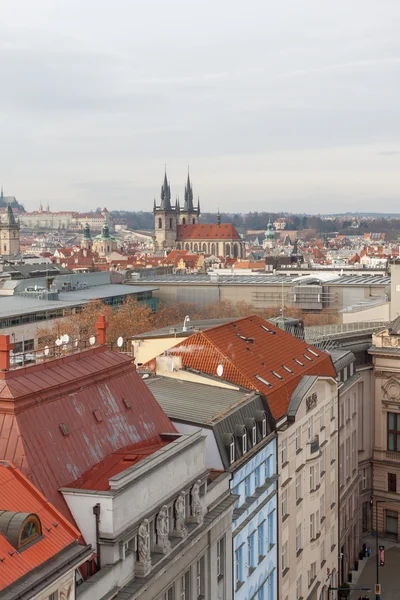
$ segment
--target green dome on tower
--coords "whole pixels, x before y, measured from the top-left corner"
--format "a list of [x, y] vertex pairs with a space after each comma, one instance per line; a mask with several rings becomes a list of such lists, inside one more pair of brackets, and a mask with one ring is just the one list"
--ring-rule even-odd
[[274, 229], [273, 231], [273, 226], [270, 219], [269, 220], [267, 225], [267, 229], [265, 233], [265, 239], [268, 240], [274, 240], [275, 238]]

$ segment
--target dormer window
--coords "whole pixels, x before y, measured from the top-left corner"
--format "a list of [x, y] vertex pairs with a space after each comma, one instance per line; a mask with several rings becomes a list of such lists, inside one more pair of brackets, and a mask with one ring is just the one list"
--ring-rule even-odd
[[246, 452], [247, 454], [247, 433], [245, 429], [244, 432], [242, 436], [242, 452], [243, 456]]
[[257, 443], [257, 436], [256, 425], [254, 425], [252, 429], [252, 446], [254, 447]]
[[235, 444], [233, 438], [230, 444], [230, 461], [231, 465], [234, 461], [235, 463]]
[[19, 547], [23, 546], [29, 543], [41, 535], [41, 530], [40, 523], [38, 517], [32, 516], [24, 525], [20, 535], [20, 542]]
[[267, 427], [266, 418], [264, 417], [262, 421], [262, 436], [263, 438], [266, 437], [267, 431]]
[[14, 548], [20, 552], [37, 540], [41, 538], [42, 534], [42, 529], [40, 521], [37, 515], [33, 514], [8, 511], [0, 511], [0, 532]]

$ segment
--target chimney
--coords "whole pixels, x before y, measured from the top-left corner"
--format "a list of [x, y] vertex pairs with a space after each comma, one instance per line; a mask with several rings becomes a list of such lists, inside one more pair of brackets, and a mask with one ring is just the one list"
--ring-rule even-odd
[[10, 342], [10, 335], [0, 335], [0, 370], [5, 371], [9, 370], [10, 366], [10, 352], [14, 349], [14, 344]]
[[97, 341], [99, 345], [104, 345], [106, 342], [106, 330], [108, 326], [108, 324], [104, 315], [99, 315], [97, 321], [95, 325], [95, 327], [97, 331]]

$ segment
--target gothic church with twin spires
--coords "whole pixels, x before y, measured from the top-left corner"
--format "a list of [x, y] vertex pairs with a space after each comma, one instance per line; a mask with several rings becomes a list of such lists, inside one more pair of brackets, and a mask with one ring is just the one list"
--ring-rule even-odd
[[171, 202], [171, 189], [165, 172], [164, 180], [161, 190], [161, 200], [159, 206], [154, 199], [154, 219], [155, 225], [154, 246], [155, 252], [166, 251], [171, 251], [172, 249], [185, 250], [196, 253], [202, 253], [226, 258], [230, 257], [241, 258], [245, 257], [244, 243], [237, 231], [232, 224], [221, 224], [219, 218], [217, 224], [199, 224], [200, 210], [200, 200], [195, 208], [193, 201], [193, 190], [189, 174], [185, 188], [183, 208], [177, 199], [173, 206]]

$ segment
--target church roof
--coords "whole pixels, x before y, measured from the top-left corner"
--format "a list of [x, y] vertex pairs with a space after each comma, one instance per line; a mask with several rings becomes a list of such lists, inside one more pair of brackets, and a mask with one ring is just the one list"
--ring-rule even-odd
[[188, 240], [223, 240], [221, 241], [230, 240], [241, 240], [240, 236], [235, 228], [231, 223], [218, 225], [214, 224], [177, 225], [177, 241]]

